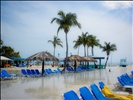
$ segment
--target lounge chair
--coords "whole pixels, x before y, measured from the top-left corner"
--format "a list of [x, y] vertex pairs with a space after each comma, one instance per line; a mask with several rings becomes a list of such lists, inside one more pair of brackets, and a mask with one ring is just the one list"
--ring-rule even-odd
[[87, 70], [94, 70], [96, 68], [92, 68], [90, 65], [89, 67], [88, 65]]
[[122, 78], [118, 77], [117, 78], [119, 82], [123, 87], [123, 91], [124, 91], [128, 88], [130, 88], [132, 92], [133, 95], [133, 84], [129, 83], [131, 84], [129, 84], [121, 79]]
[[81, 96], [83, 100], [96, 100], [96, 99], [89, 90], [86, 86], [79, 88], [79, 91]]
[[51, 69], [50, 71], [49, 67], [48, 69], [45, 69], [46, 74], [54, 74], [54, 71], [53, 73]]
[[129, 83], [131, 82], [125, 80], [125, 79], [121, 77], [117, 77], [118, 81], [124, 86], [128, 85], [129, 86], [133, 86], [133, 83]]
[[123, 74], [126, 78], [133, 81], [133, 77], [132, 79], [126, 72], [125, 74]]
[[61, 73], [61, 70], [58, 68], [52, 71], [56, 72], [54, 73]]
[[36, 74], [39, 76], [43, 75], [39, 72], [39, 70], [38, 69], [35, 69]]
[[60, 68], [57, 68], [57, 70], [60, 74], [61, 72]]
[[30, 71], [32, 70], [28, 69], [26, 70], [28, 75], [30, 76], [34, 76], [34, 74]]
[[33, 69], [31, 69], [31, 71], [32, 75], [36, 76], [40, 76], [40, 74], [39, 74]]
[[55, 72], [53, 72], [51, 68], [48, 68], [49, 72], [53, 74], [57, 73]]
[[132, 76], [133, 75], [133, 71], [131, 71]]
[[21, 73], [25, 76], [27, 77], [28, 75], [25, 69], [21, 69]]
[[86, 67], [80, 66], [81, 70], [83, 71], [87, 70]]
[[104, 88], [105, 84], [103, 82], [99, 82], [99, 86], [101, 90]]
[[131, 80], [128, 78], [127, 78], [123, 75], [120, 76], [120, 77], [127, 82], [133, 84], [133, 80]]
[[91, 90], [93, 94], [97, 100], [113, 100], [115, 99], [108, 98], [103, 95], [99, 89], [96, 84], [92, 84], [91, 85], [90, 84]]
[[1, 70], [1, 75], [3, 79], [16, 79], [16, 77], [17, 79], [16, 74], [10, 74], [5, 70]]
[[69, 91], [64, 93], [63, 96], [64, 100], [80, 100], [80, 99], [76, 93], [72, 90]]
[[124, 94], [125, 95], [115, 93], [113, 92], [106, 86], [105, 85], [103, 82], [99, 82], [99, 87], [101, 88], [101, 92], [107, 97], [110, 98], [114, 98], [120, 100], [133, 100], [133, 96], [132, 95], [128, 95]]
[[67, 71], [72, 72], [75, 70], [71, 67], [67, 67], [67, 69], [66, 67]]

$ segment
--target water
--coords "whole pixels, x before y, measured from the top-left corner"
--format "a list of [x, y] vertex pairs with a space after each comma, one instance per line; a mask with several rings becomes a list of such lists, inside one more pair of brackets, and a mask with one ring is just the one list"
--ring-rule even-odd
[[[11, 73], [17, 73], [19, 76], [17, 80], [7, 80], [1, 81], [1, 99], [4, 100], [13, 99], [11, 100], [17, 99], [15, 100], [24, 99], [29, 100], [33, 99], [38, 100], [42, 99], [45, 100], [62, 100], [62, 93], [63, 93], [72, 89], [73, 90], [79, 95], [78, 88], [82, 87], [83, 86], [87, 86], [89, 89], [89, 85], [93, 83], [99, 84], [98, 83], [99, 81], [103, 81], [109, 88], [113, 89], [114, 87], [113, 83], [117, 82], [117, 76], [119, 76], [122, 74], [126, 73], [131, 74], [131, 70], [133, 70], [133, 67], [107, 67], [107, 69], [98, 69], [91, 71], [87, 71], [75, 73], [68, 73], [62, 74], [48, 75], [44, 77], [20, 77], [20, 70], [14, 71], [8, 71]], [[110, 72], [109, 73], [109, 68], [112, 71]]]

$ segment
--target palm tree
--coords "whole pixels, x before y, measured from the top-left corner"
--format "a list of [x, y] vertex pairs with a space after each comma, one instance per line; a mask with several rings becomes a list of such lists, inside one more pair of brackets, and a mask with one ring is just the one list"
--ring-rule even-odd
[[90, 35], [88, 36], [89, 40], [87, 45], [89, 48], [89, 45], [92, 49], [91, 48], [92, 56], [94, 56], [94, 46], [99, 46], [99, 41], [100, 40], [96, 39], [96, 36]]
[[73, 41], [75, 43], [73, 47], [75, 49], [77, 49], [78, 48], [77, 56], [78, 54], [79, 56], [79, 48], [81, 44], [82, 44], [81, 41], [81, 36], [78, 36], [78, 39]]
[[81, 44], [83, 44], [84, 48], [84, 55], [86, 58], [86, 46], [88, 42], [88, 32], [84, 33], [82, 31], [82, 35], [80, 37]]
[[107, 56], [105, 64], [105, 68], [106, 68], [107, 62], [109, 58], [110, 53], [116, 50], [117, 50], [116, 45], [114, 44], [110, 44], [110, 41], [109, 43], [105, 42], [103, 47], [101, 44], [100, 47], [100, 48], [104, 49], [101, 51], [106, 52]]
[[[58, 14], [59, 18], [54, 17], [51, 22], [52, 24], [55, 20], [56, 22], [59, 26], [57, 31], [57, 35], [60, 30], [64, 30], [66, 39], [66, 59], [68, 56], [68, 42], [67, 35], [70, 30], [71, 27], [74, 26], [79, 26], [77, 27], [81, 28], [81, 26], [79, 22], [77, 21], [77, 17], [75, 13], [69, 13], [65, 14], [63, 11], [59, 11]], [[64, 68], [64, 72], [65, 70], [67, 61], [65, 59]]]
[[49, 42], [53, 44], [54, 50], [53, 56], [54, 55], [55, 57], [55, 53], [56, 45], [58, 45], [62, 47], [63, 47], [62, 43], [64, 43], [60, 40], [61, 39], [56, 36], [55, 35], [52, 42], [52, 40], [48, 40], [48, 44]]

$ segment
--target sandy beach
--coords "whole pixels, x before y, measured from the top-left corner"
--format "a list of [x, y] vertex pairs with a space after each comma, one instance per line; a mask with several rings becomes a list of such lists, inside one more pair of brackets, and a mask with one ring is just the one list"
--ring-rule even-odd
[[[29, 100], [33, 99], [37, 100], [41, 99], [46, 100], [63, 100], [61, 95], [65, 92], [70, 90], [74, 90], [79, 96], [78, 88], [83, 87], [81, 86], [86, 86], [90, 89], [89, 85], [93, 83], [97, 84], [98, 86], [98, 82], [103, 81], [109, 88], [113, 90], [115, 87], [114, 88], [114, 83], [118, 82], [117, 79], [118, 76], [125, 73], [131, 74], [131, 70], [133, 70], [133, 66], [121, 67], [117, 66], [115, 67], [108, 67], [105, 69], [97, 69], [90, 71], [86, 71], [74, 73], [69, 73], [61, 74], [47, 75], [43, 77], [23, 77], [22, 78], [20, 70], [23, 68], [14, 68], [16, 67], [8, 68], [3, 68], [5, 69], [10, 73], [17, 73], [18, 77], [16, 80], [2, 80], [1, 83], [1, 98], [2, 100], [15, 99], [24, 99]], [[35, 69], [37, 68], [41, 70], [41, 66], [31, 66], [33, 67], [29, 67], [29, 69]], [[53, 70], [57, 68], [57, 66], [53, 67], [49, 66], [45, 66], [45, 68], [52, 68]], [[109, 73], [109, 68], [112, 71], [110, 72]]]

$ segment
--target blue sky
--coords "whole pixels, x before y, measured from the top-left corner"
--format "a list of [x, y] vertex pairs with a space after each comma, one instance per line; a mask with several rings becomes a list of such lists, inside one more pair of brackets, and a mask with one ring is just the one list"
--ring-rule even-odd
[[[26, 58], [35, 53], [42, 51], [49, 51], [52, 55], [53, 53], [53, 48], [52, 44], [48, 43], [48, 40], [52, 40], [53, 38], [56, 34], [58, 26], [56, 23], [50, 24], [52, 23], [50, 23], [53, 17], [58, 17], [57, 14], [59, 10], [63, 10], [66, 13], [73, 12], [71, 13], [76, 13], [78, 20], [79, 23], [81, 23], [82, 28], [80, 29], [76, 27], [71, 28], [69, 34], [68, 32], [69, 53], [76, 54], [77, 54], [77, 50], [73, 49], [73, 45], [74, 45], [73, 41], [77, 39], [78, 35], [81, 35], [83, 31], [84, 33], [87, 32], [98, 37], [96, 38], [99, 39], [102, 45], [105, 41], [113, 43], [117, 45], [117, 51], [116, 51], [111, 54], [112, 60], [114, 62], [119, 62], [121, 58], [127, 58], [128, 63], [129, 62], [133, 61], [132, 59], [133, 55], [132, 50], [133, 52], [133, 24], [132, 26], [133, 20], [133, 10], [132, 12], [133, 7], [133, 3], [130, 1], [114, 1], [98, 1], [100, 2], [94, 1], [2, 1], [1, 4], [1, 37], [4, 42], [4, 46], [5, 45], [13, 47], [16, 52], [20, 52], [21, 57]], [[64, 31], [60, 31], [59, 33], [59, 37], [63, 42], [63, 48], [57, 46], [56, 51], [56, 55], [57, 57], [59, 52], [60, 53], [60, 57], [65, 57], [66, 48], [65, 43], [65, 36]], [[106, 57], [106, 53], [97, 47], [94, 47], [94, 52], [95, 56], [102, 56]], [[84, 54], [83, 46], [81, 46], [80, 49], [80, 56], [83, 56]], [[91, 56], [91, 50], [90, 48], [89, 53]]]

